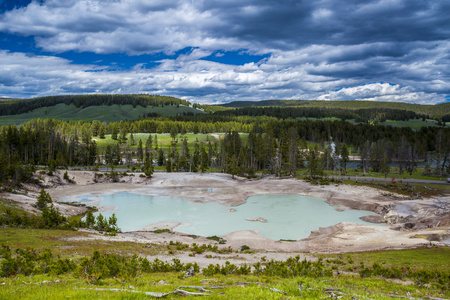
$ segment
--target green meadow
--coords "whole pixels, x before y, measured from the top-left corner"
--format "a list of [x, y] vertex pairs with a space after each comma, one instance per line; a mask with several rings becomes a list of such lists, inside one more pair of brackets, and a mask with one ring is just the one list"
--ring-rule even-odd
[[[213, 263], [202, 269], [196, 268], [195, 276], [185, 277], [186, 265], [176, 260], [174, 254], [187, 252], [194, 256], [214, 257], [219, 249], [200, 247], [194, 244], [170, 243], [166, 245], [142, 244], [131, 242], [95, 241], [83, 240], [89, 233], [73, 231], [0, 228], [0, 242], [2, 254], [1, 272], [6, 273], [13, 268], [18, 271], [13, 275], [0, 278], [0, 299], [150, 299], [167, 292], [166, 299], [197, 298], [204, 296], [210, 299], [327, 299], [390, 299], [395, 298], [418, 299], [448, 299], [450, 295], [450, 249], [432, 247], [416, 249], [337, 254], [315, 254], [319, 261], [312, 263], [292, 258], [284, 262], [262, 260], [254, 266], [239, 267], [223, 261], [219, 264]], [[146, 255], [165, 255], [166, 263], [156, 260], [145, 261]], [[240, 251], [228, 252], [229, 257], [239, 257]], [[31, 255], [36, 255], [36, 261], [30, 261]]]
[[[169, 133], [164, 133], [160, 134], [154, 133], [133, 133], [133, 138], [136, 144], [132, 145], [130, 144], [131, 138], [131, 134], [127, 134], [127, 141], [121, 146], [128, 146], [132, 149], [137, 149], [138, 147], [139, 140], [141, 140], [144, 148], [146, 142], [151, 134], [153, 146], [154, 149], [156, 145], [155, 142], [156, 140], [159, 148], [167, 149], [172, 146], [172, 143], [174, 140], [178, 148], [180, 148], [183, 141], [186, 138], [188, 142], [188, 146], [191, 150], [197, 141], [200, 143], [207, 144], [209, 140], [212, 142], [216, 142], [224, 137], [226, 133], [215, 133], [205, 134], [199, 133], [195, 134], [193, 133], [179, 134], [173, 139]], [[112, 145], [117, 144], [120, 142], [111, 138], [111, 135], [105, 135], [105, 139], [95, 138], [94, 139], [100, 150], [102, 150], [108, 145]], [[243, 142], [246, 142], [248, 137], [248, 133], [240, 133]]]

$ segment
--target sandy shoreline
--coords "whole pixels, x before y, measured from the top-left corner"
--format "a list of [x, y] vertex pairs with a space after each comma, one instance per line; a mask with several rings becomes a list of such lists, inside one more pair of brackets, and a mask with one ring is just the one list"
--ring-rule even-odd
[[[55, 187], [46, 189], [55, 201], [64, 197], [91, 194], [96, 196], [121, 192], [131, 192], [144, 195], [153, 195], [180, 198], [199, 203], [214, 202], [230, 206], [242, 205], [249, 196], [264, 194], [298, 194], [323, 198], [329, 203], [339, 209], [357, 209], [371, 211], [379, 215], [378, 220], [382, 220], [384, 215], [389, 212], [395, 212], [396, 206], [411, 212], [410, 219], [417, 218], [426, 209], [428, 223], [420, 227], [418, 221], [414, 230], [394, 229], [401, 223], [385, 226], [361, 225], [343, 222], [327, 228], [319, 228], [306, 239], [291, 242], [271, 240], [251, 231], [242, 231], [234, 232], [221, 236], [228, 241], [226, 245], [238, 250], [243, 244], [259, 251], [294, 252], [348, 252], [387, 249], [399, 249], [424, 245], [430, 243], [425, 237], [432, 234], [444, 236], [450, 233], [449, 215], [443, 214], [440, 221], [432, 226], [430, 222], [439, 219], [435, 205], [436, 199], [410, 200], [411, 201], [393, 200], [385, 196], [378, 190], [372, 188], [343, 185], [316, 186], [300, 180], [292, 179], [279, 179], [272, 177], [256, 180], [249, 180], [242, 178], [232, 179], [230, 175], [217, 173], [155, 173], [151, 179], [143, 178], [136, 174], [122, 177], [119, 183], [99, 183], [93, 172], [87, 171], [69, 171], [69, 175], [77, 184], [61, 184], [58, 179], [46, 178], [46, 184]], [[167, 243], [172, 240], [187, 243], [197, 243], [201, 241], [180, 233], [172, 233], [154, 234], [152, 230], [165, 228], [172, 229], [180, 224], [167, 223], [152, 225], [142, 231], [123, 233], [114, 238], [92, 234], [91, 238], [127, 240], [145, 243]], [[82, 213], [84, 209], [58, 203], [58, 209], [68, 215]], [[8, 195], [8, 198], [20, 203], [31, 204], [35, 196], [31, 192], [29, 196], [15, 195]], [[442, 203], [450, 203], [450, 196], [439, 199]], [[202, 243], [214, 243], [201, 237]]]

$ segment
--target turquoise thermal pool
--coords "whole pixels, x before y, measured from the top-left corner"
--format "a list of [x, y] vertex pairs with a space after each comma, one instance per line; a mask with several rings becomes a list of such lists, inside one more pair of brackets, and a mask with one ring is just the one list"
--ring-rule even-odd
[[[88, 195], [66, 198], [61, 201], [77, 201], [89, 205], [93, 204], [109, 208], [101, 214], [108, 218], [115, 212], [118, 219], [118, 226], [123, 232], [139, 230], [148, 225], [164, 221], [182, 223], [175, 231], [203, 236], [222, 235], [232, 232], [244, 230], [251, 230], [259, 232], [262, 236], [276, 240], [280, 239], [293, 240], [302, 239], [309, 236], [310, 232], [319, 228], [331, 226], [344, 221], [361, 224], [371, 224], [358, 219], [362, 216], [373, 214], [371, 212], [354, 210], [338, 211], [327, 203], [325, 199], [300, 195], [258, 195], [249, 197], [244, 204], [231, 207], [212, 202], [204, 203], [193, 203], [188, 200], [128, 193], [118, 193], [114, 194], [98, 196]], [[262, 218], [268, 222], [252, 221], [246, 219]]]

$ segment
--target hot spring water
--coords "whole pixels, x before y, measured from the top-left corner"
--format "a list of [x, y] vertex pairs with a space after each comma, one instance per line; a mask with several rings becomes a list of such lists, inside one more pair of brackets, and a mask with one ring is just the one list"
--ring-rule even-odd
[[[300, 195], [258, 195], [249, 197], [244, 204], [232, 207], [214, 203], [192, 203], [187, 200], [126, 193], [118, 193], [110, 195], [95, 196], [91, 195], [78, 196], [75, 201], [82, 202], [87, 204], [94, 203], [101, 206], [115, 208], [101, 213], [108, 219], [114, 212], [118, 219], [118, 226], [123, 231], [133, 231], [138, 230], [148, 225], [163, 221], [178, 222], [184, 223], [174, 230], [185, 233], [204, 236], [221, 235], [240, 230], [254, 230], [259, 232], [262, 236], [277, 240], [281, 239], [296, 240], [308, 237], [310, 232], [319, 228], [331, 226], [344, 221], [362, 224], [371, 224], [358, 219], [362, 216], [371, 214], [370, 212], [353, 210], [343, 211], [337, 211], [325, 201], [325, 199]], [[268, 222], [252, 221], [246, 220], [252, 218], [261, 218]], [[73, 197], [61, 200], [63, 201], [74, 201]]]

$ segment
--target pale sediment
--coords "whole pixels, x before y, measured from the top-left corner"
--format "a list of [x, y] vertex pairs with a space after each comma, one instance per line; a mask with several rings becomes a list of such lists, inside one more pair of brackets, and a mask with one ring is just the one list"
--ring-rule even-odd
[[[61, 185], [58, 180], [45, 179], [50, 187], [53, 183], [54, 187], [47, 190], [55, 201], [64, 197], [91, 194], [96, 196], [121, 192], [132, 192], [138, 194], [187, 199], [193, 202], [216, 202], [224, 205], [235, 206], [244, 203], [248, 196], [264, 194], [298, 194], [323, 198], [338, 209], [357, 209], [375, 212], [379, 215], [365, 218], [375, 223], [383, 221], [383, 216], [390, 211], [395, 211], [395, 207], [401, 205], [402, 211], [411, 211], [413, 215], [401, 216], [398, 223], [390, 226], [368, 225], [360, 225], [349, 223], [340, 223], [330, 227], [316, 229], [307, 239], [296, 241], [277, 241], [266, 238], [254, 231], [243, 231], [233, 232], [223, 236], [227, 241], [226, 246], [238, 248], [244, 244], [254, 249], [266, 251], [311, 252], [341, 252], [413, 247], [429, 243], [427, 239], [414, 237], [435, 234], [444, 235], [450, 227], [450, 222], [446, 210], [433, 206], [435, 199], [423, 199], [411, 201], [393, 200], [382, 195], [380, 191], [372, 188], [343, 185], [316, 186], [296, 179], [278, 179], [271, 177], [258, 180], [249, 180], [241, 178], [232, 179], [230, 175], [211, 173], [155, 173], [151, 179], [139, 177], [139, 174], [121, 177], [119, 183], [104, 182], [99, 184], [94, 172], [86, 171], [68, 171], [69, 175], [76, 183]], [[176, 228], [181, 224], [165, 222], [144, 227], [143, 231], [119, 234], [116, 239], [144, 242], [168, 243], [170, 240], [190, 243], [199, 241], [185, 234], [177, 233]], [[38, 189], [26, 196], [8, 194], [7, 197], [22, 204], [32, 210], [31, 204], [35, 201]], [[85, 208], [59, 204], [57, 208], [67, 215], [73, 215], [85, 212]], [[176, 231], [169, 234], [161, 234], [151, 233], [157, 229], [168, 229]], [[405, 217], [415, 230], [407, 230], [404, 225]], [[439, 201], [450, 202], [450, 197], [444, 197]], [[438, 224], [439, 228], [426, 228], [435, 226], [431, 224]], [[110, 238], [93, 235], [92, 238]], [[433, 216], [433, 220], [428, 221]]]

